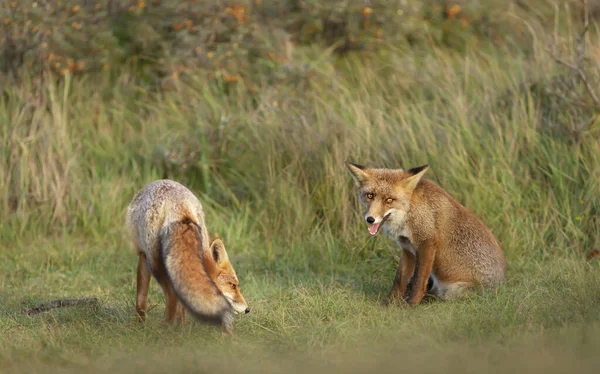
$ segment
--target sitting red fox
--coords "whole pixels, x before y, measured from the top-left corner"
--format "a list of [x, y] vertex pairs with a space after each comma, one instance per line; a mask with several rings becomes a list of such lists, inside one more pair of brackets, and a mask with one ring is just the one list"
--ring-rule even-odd
[[407, 170], [397, 169], [373, 169], [347, 162], [346, 165], [353, 177], [359, 199], [366, 208], [365, 219], [369, 225], [369, 231], [372, 236], [377, 235], [381, 228], [399, 244], [402, 249], [401, 261], [397, 269], [395, 280], [386, 304], [399, 297], [411, 305], [419, 304], [425, 294], [429, 277], [434, 281], [431, 292], [443, 300], [459, 297], [476, 283], [484, 287], [490, 287], [504, 282], [506, 265], [503, 253], [496, 239], [489, 229], [472, 213], [440, 187], [431, 181], [421, 178], [428, 169], [427, 165]]
[[206, 228], [202, 206], [194, 194], [184, 186], [172, 180], [158, 180], [147, 185], [134, 196], [127, 210], [126, 224], [135, 250], [138, 255], [136, 311], [139, 318], [145, 321], [147, 306], [147, 298], [151, 273], [161, 286], [166, 297], [165, 322], [172, 322], [176, 314], [183, 323], [186, 308], [197, 318], [207, 322], [221, 324], [227, 333], [233, 333], [233, 313], [246, 313], [250, 311], [242, 295], [236, 274], [229, 260], [222, 240], [218, 237], [209, 245], [210, 240]]

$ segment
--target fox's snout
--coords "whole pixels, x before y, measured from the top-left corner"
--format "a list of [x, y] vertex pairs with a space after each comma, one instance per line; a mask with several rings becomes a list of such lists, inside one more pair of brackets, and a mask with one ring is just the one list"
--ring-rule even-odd
[[228, 299], [232, 307], [235, 314], [247, 314], [251, 311], [246, 301], [239, 291], [239, 287], [236, 292], [224, 292], [224, 296]]
[[364, 216], [365, 221], [369, 224], [376, 224], [385, 221], [387, 217], [391, 212], [386, 212], [383, 214], [378, 214], [368, 211], [367, 211]]
[[389, 212], [386, 214], [382, 216], [375, 217], [368, 211], [365, 215], [365, 219], [366, 221], [369, 225], [369, 233], [373, 236], [377, 235], [384, 223], [389, 217], [391, 213]]
[[246, 301], [240, 302], [235, 300], [231, 300], [231, 304], [235, 313], [238, 314], [243, 314], [241, 313], [247, 314], [251, 311], [249, 307], [245, 302]]

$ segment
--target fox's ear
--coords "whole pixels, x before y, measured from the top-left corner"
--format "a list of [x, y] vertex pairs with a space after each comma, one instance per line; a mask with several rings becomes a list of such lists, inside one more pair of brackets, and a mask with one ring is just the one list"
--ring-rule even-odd
[[362, 184], [367, 180], [369, 176], [369, 172], [367, 167], [345, 161], [346, 166], [350, 172], [354, 180], [356, 186], [360, 186]]
[[427, 164], [418, 167], [412, 168], [406, 171], [409, 175], [404, 181], [405, 187], [411, 191], [415, 188], [420, 180], [427, 170], [428, 170], [429, 166]]
[[215, 238], [217, 239], [214, 239], [210, 246], [210, 252], [216, 264], [220, 264], [226, 261], [228, 261], [228, 257], [223, 241], [219, 238]]

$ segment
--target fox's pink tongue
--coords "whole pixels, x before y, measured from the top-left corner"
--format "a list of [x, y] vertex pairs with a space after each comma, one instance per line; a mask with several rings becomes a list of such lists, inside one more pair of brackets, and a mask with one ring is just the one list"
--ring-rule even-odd
[[369, 231], [372, 236], [376, 235], [378, 231], [379, 227], [381, 223], [382, 222], [375, 224], [370, 224], [369, 227]]

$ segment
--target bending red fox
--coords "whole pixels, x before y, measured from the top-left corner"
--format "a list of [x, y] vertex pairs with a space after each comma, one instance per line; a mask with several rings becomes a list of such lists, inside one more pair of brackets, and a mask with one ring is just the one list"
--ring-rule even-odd
[[193, 193], [183, 185], [171, 180], [158, 180], [147, 185], [134, 196], [127, 210], [126, 224], [135, 250], [138, 255], [136, 311], [141, 321], [145, 320], [147, 308], [147, 297], [151, 273], [161, 286], [166, 297], [165, 322], [171, 322], [177, 315], [183, 323], [186, 308], [198, 319], [211, 323], [221, 324], [228, 333], [233, 333], [233, 313], [248, 313], [250, 310], [240, 291], [239, 281], [229, 260], [222, 240], [218, 237], [209, 245], [210, 240], [205, 224], [202, 205]]
[[432, 293], [444, 300], [455, 298], [460, 296], [476, 283], [484, 287], [491, 287], [504, 281], [506, 265], [503, 253], [494, 235], [477, 217], [440, 187], [431, 181], [421, 178], [428, 169], [427, 165], [407, 170], [397, 169], [374, 169], [347, 162], [347, 167], [352, 175], [359, 199], [366, 208], [365, 219], [369, 225], [369, 232], [373, 237], [382, 229], [400, 245], [402, 253], [393, 286], [386, 304], [399, 296], [411, 305], [420, 303], [426, 291], [429, 278], [433, 280]]

